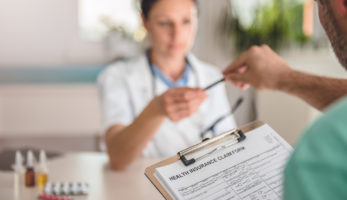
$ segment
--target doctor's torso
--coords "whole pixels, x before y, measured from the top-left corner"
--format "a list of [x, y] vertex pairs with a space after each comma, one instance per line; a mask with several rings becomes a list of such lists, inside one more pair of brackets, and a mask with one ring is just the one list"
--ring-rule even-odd
[[[128, 125], [136, 118], [153, 98], [156, 95], [160, 95], [169, 89], [166, 84], [152, 73], [146, 55], [144, 54], [136, 58], [125, 61], [117, 62], [106, 68], [99, 77], [100, 92], [104, 130], [117, 123]], [[208, 91], [209, 96], [201, 106], [197, 112], [191, 116], [178, 122], [172, 122], [167, 118], [156, 133], [152, 141], [148, 144], [143, 153], [143, 156], [150, 157], [167, 157], [175, 154], [179, 151], [201, 141], [200, 133], [217, 119], [228, 112], [230, 107], [227, 98], [224, 84], [221, 84]], [[204, 87], [221, 78], [222, 75], [215, 68], [200, 61], [190, 53], [187, 58], [191, 66], [188, 73], [187, 87]], [[233, 117], [231, 116], [218, 126], [216, 132], [217, 134], [236, 127]]]

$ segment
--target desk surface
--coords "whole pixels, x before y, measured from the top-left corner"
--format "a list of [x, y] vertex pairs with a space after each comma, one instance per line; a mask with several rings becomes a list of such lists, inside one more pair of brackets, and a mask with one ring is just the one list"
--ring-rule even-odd
[[[88, 182], [90, 186], [89, 196], [74, 198], [74, 200], [91, 200], [100, 199], [104, 200], [113, 199], [150, 199], [154, 200], [159, 199], [163, 199], [161, 195], [144, 175], [145, 168], [159, 161], [159, 159], [152, 159], [140, 158], [131, 165], [124, 171], [116, 172], [111, 170], [108, 164], [108, 160], [106, 154], [102, 153], [70, 153], [48, 162], [49, 171], [49, 181], [55, 182], [78, 181]], [[14, 196], [13, 184], [14, 178], [13, 173], [0, 171], [0, 196], [2, 200], [9, 200], [16, 199]], [[37, 189], [25, 189], [22, 197], [18, 198], [22, 200], [36, 199]]]

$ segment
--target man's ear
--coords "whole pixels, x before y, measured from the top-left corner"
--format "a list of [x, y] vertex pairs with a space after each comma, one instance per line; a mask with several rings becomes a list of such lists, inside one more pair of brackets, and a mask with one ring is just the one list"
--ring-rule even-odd
[[337, 0], [337, 8], [339, 12], [340, 15], [346, 17], [347, 17], [347, 0]]

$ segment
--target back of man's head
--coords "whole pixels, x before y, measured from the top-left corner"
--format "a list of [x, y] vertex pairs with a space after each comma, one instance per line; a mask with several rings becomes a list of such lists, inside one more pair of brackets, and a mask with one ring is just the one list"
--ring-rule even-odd
[[339, 60], [342, 65], [347, 69], [347, 0], [318, 0], [319, 8], [319, 14], [320, 20], [328, 36], [333, 48], [335, 53]]

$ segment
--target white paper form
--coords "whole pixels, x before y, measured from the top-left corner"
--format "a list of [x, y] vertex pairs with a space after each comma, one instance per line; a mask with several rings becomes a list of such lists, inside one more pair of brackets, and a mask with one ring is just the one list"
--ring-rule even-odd
[[155, 175], [173, 197], [175, 199], [180, 199], [195, 200], [199, 199], [214, 200], [222, 200], [226, 199], [231, 200], [237, 199], [252, 200], [272, 200], [281, 199], [282, 195], [282, 173], [286, 162], [293, 148], [279, 136], [269, 125], [264, 125], [246, 133], [246, 138], [243, 142], [239, 143], [215, 153], [189, 166], [185, 166], [180, 160], [172, 164], [162, 167], [156, 169]]

